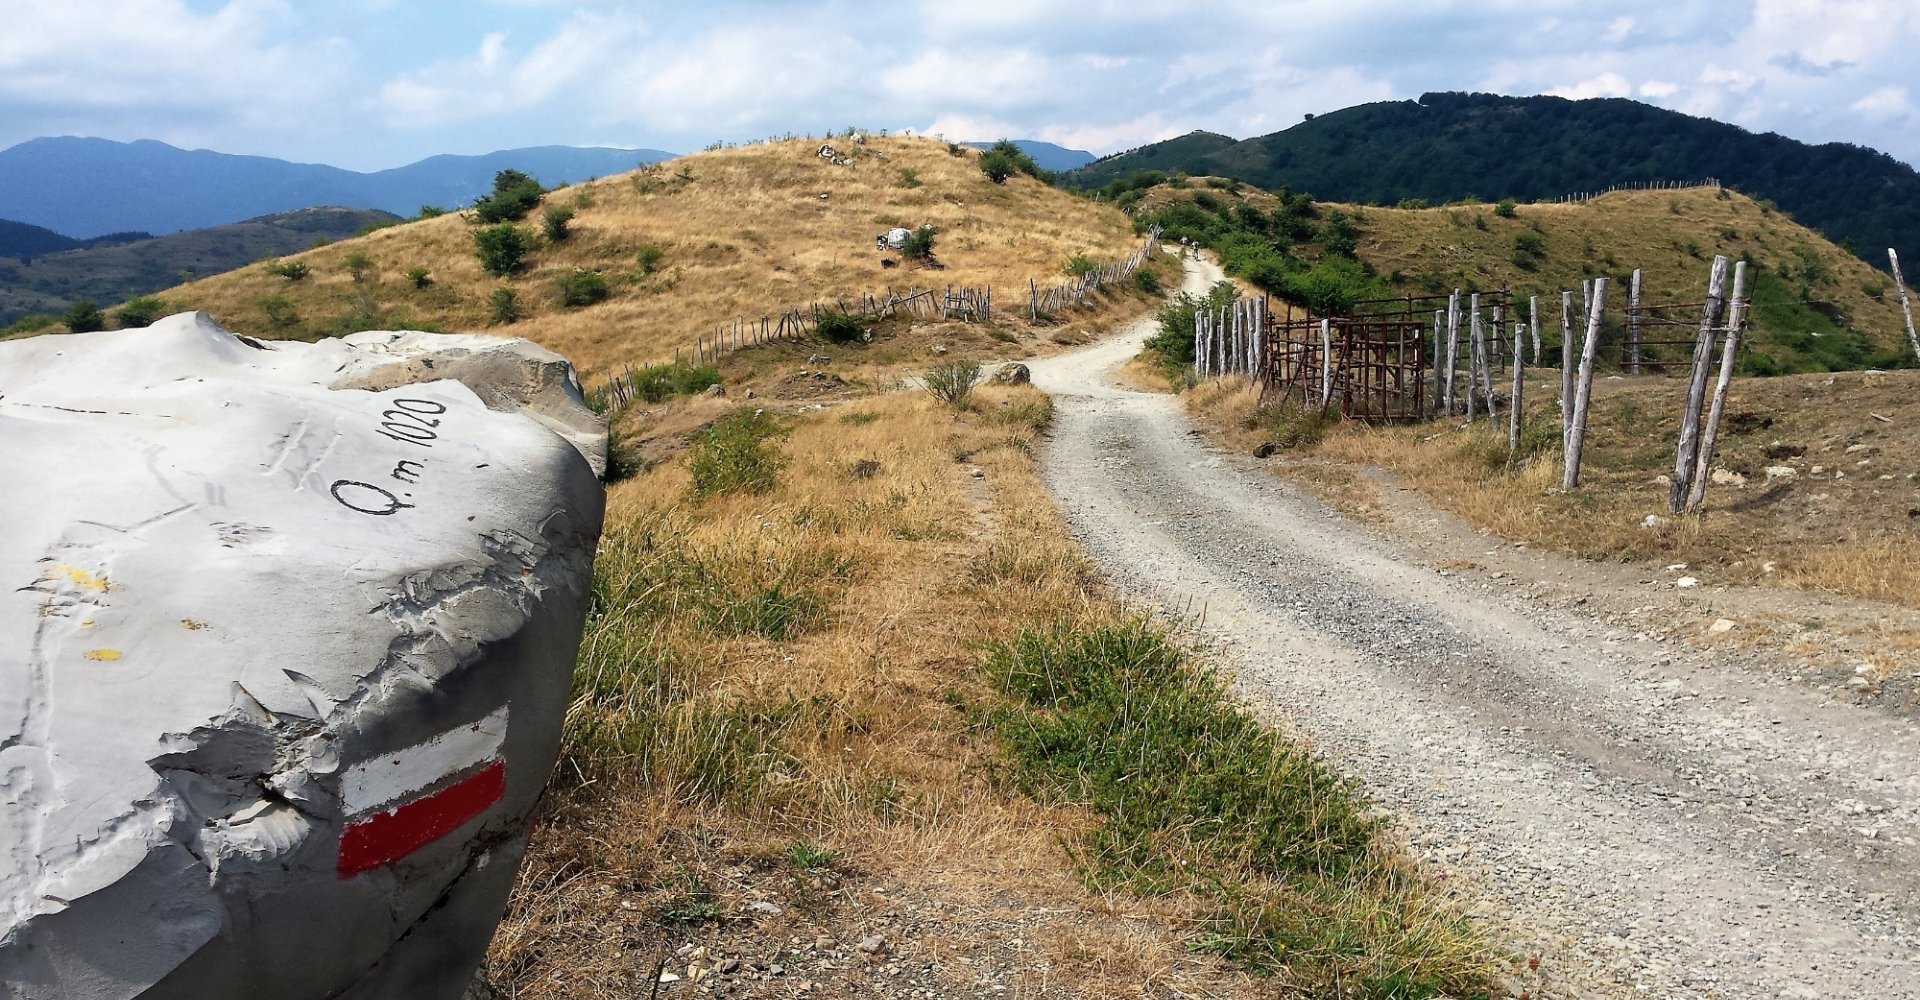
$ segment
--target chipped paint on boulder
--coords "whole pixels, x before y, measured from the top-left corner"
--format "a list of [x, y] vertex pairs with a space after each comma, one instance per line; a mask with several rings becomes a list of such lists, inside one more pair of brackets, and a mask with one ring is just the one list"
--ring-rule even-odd
[[39, 1000], [459, 997], [498, 921], [524, 845], [528, 818], [555, 758], [602, 516], [605, 437], [566, 361], [522, 340], [377, 331], [314, 344], [257, 341], [229, 333], [200, 313], [173, 316], [145, 329], [0, 343], [0, 834], [0, 996]]

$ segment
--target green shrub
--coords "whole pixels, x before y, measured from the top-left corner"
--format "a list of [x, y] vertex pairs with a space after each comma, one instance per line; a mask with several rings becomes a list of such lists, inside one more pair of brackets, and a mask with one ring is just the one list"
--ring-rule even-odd
[[1419, 210], [1431, 207], [1430, 203], [1426, 199], [1416, 198], [1403, 198], [1394, 207], [1405, 210]]
[[902, 167], [898, 172], [898, 182], [900, 187], [911, 189], [920, 187], [922, 183], [918, 177], [917, 172], [911, 168]]
[[1544, 240], [1538, 233], [1527, 231], [1516, 235], [1513, 240], [1512, 259], [1514, 265], [1524, 270], [1535, 270], [1544, 255]]
[[557, 280], [563, 307], [576, 308], [592, 305], [608, 298], [609, 289], [603, 276], [595, 271], [577, 270]]
[[570, 224], [575, 216], [575, 209], [569, 206], [551, 205], [543, 209], [542, 218], [543, 233], [549, 242], [562, 242], [570, 236]]
[[521, 219], [539, 202], [545, 191], [535, 179], [521, 171], [501, 170], [495, 175], [492, 192], [476, 200], [473, 209], [476, 219], [483, 224], [496, 224]]
[[1517, 210], [1515, 199], [1506, 198], [1499, 201], [1494, 208], [1495, 215], [1504, 218], [1516, 218]]
[[421, 205], [414, 217], [416, 221], [434, 218], [447, 214], [447, 209], [439, 206], [431, 205]]
[[1151, 295], [1157, 295], [1161, 293], [1162, 287], [1158, 277], [1149, 269], [1143, 266], [1132, 273], [1131, 280], [1135, 287], [1142, 292]]
[[414, 266], [405, 273], [405, 277], [416, 289], [428, 287], [432, 282], [429, 269], [422, 266]]
[[60, 323], [60, 318], [49, 314], [30, 314], [13, 321], [0, 329], [0, 339], [22, 334], [44, 331]]
[[923, 384], [926, 390], [937, 399], [957, 409], [964, 408], [972, 391], [981, 380], [981, 367], [977, 361], [967, 360], [950, 360], [926, 372], [923, 377]]
[[493, 323], [497, 325], [509, 325], [520, 319], [522, 314], [516, 291], [509, 288], [497, 288], [490, 294], [489, 301]]
[[62, 316], [62, 321], [71, 333], [83, 333], [100, 331], [105, 328], [106, 317], [91, 298], [81, 298], [71, 303]]
[[310, 269], [304, 262], [274, 260], [268, 262], [265, 266], [267, 273], [285, 278], [291, 281], [301, 281], [309, 274]]
[[660, 403], [669, 399], [693, 395], [721, 382], [721, 377], [716, 367], [709, 365], [697, 365], [684, 360], [644, 367], [632, 372], [632, 390], [646, 403]]
[[348, 254], [343, 263], [354, 282], [362, 281], [367, 271], [372, 268], [373, 262], [370, 256], [364, 252], [356, 250]]
[[980, 167], [983, 173], [996, 184], [1004, 183], [1007, 179], [1017, 173], [1023, 173], [1050, 184], [1054, 175], [1038, 166], [1033, 159], [1010, 140], [1002, 138], [980, 156]]
[[947, 142], [947, 148], [950, 156], [957, 157], [963, 157], [969, 152], [970, 148], [963, 143], [953, 142]]
[[724, 493], [764, 494], [774, 488], [787, 459], [771, 441], [782, 432], [770, 417], [757, 410], [741, 410], [712, 423], [690, 450], [688, 461], [693, 496], [703, 498]]
[[117, 312], [116, 317], [120, 328], [136, 328], [149, 326], [167, 313], [169, 306], [164, 300], [153, 296], [135, 296], [123, 304]]
[[665, 250], [656, 244], [649, 243], [641, 246], [636, 254], [636, 261], [642, 275], [651, 275], [657, 271], [660, 263], [665, 255]]
[[1086, 275], [1100, 270], [1100, 264], [1089, 256], [1083, 253], [1072, 255], [1063, 268], [1063, 273], [1074, 278], [1082, 278]]
[[816, 322], [816, 331], [821, 338], [836, 344], [849, 344], [865, 341], [867, 332], [857, 318], [849, 314], [837, 312], [827, 312], [820, 315]]
[[1170, 376], [1192, 368], [1196, 360], [1194, 346], [1195, 316], [1201, 313], [1214, 313], [1232, 302], [1239, 295], [1232, 282], [1222, 281], [1215, 284], [1204, 297], [1198, 298], [1186, 292], [1179, 292], [1156, 312], [1157, 332], [1149, 337], [1143, 346], [1145, 351], [1155, 356]]
[[270, 295], [259, 299], [256, 303], [265, 316], [267, 323], [276, 330], [286, 330], [299, 323], [299, 317], [289, 300], [280, 295]]
[[532, 248], [532, 240], [526, 231], [515, 225], [503, 222], [477, 230], [473, 234], [477, 256], [484, 270], [498, 276], [508, 276], [522, 268]]
[[899, 252], [906, 259], [924, 262], [931, 261], [934, 256], [935, 237], [938, 231], [932, 225], [923, 224], [911, 232]]

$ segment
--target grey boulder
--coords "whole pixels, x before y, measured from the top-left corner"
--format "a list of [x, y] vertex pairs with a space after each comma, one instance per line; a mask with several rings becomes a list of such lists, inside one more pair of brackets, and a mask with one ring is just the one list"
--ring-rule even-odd
[[604, 434], [564, 360], [529, 343], [488, 337], [377, 331], [314, 344], [260, 342], [226, 332], [204, 314], [181, 314], [139, 330], [0, 342], [0, 997], [46, 1000], [458, 997], [470, 980], [507, 900], [533, 808], [555, 759], [603, 511]]

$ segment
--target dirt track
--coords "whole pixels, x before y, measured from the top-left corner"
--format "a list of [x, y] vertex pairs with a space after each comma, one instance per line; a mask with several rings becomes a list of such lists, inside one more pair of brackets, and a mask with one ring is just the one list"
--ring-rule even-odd
[[[1146, 320], [1093, 347], [1031, 364], [1035, 383], [1056, 397], [1056, 424], [1045, 458], [1049, 484], [1086, 551], [1126, 593], [1174, 614], [1197, 614], [1247, 698], [1303, 733], [1395, 815], [1409, 843], [1438, 868], [1466, 879], [1510, 944], [1542, 955], [1548, 995], [1920, 997], [1920, 738], [1910, 721], [1775, 678], [1727, 651], [1707, 651], [1610, 632], [1592, 610], [1550, 587], [1498, 588], [1434, 570], [1427, 555], [1350, 523], [1244, 460], [1205, 447], [1172, 397], [1120, 388], [1109, 379], [1151, 330]], [[1187, 288], [1197, 292], [1220, 274], [1210, 263], [1188, 264]]]

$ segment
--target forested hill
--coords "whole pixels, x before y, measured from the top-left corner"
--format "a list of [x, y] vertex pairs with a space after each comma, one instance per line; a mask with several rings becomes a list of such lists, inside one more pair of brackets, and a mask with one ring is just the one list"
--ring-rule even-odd
[[[1839, 143], [1813, 145], [1623, 99], [1583, 100], [1433, 92], [1413, 101], [1370, 103], [1315, 117], [1286, 130], [1207, 151], [1180, 138], [1101, 161], [1067, 175], [1068, 183], [1091, 187], [1145, 168], [1227, 176], [1268, 188], [1287, 186], [1327, 200], [1392, 205], [1410, 199], [1440, 202], [1466, 198], [1540, 200], [1632, 182], [1698, 180], [1712, 176], [1750, 196], [1771, 201], [1801, 222], [1884, 267], [1884, 249], [1892, 245], [1920, 257], [1920, 172], [1877, 150]], [[1182, 143], [1199, 155], [1169, 156], [1166, 147]]]

